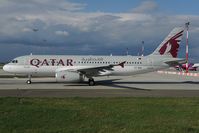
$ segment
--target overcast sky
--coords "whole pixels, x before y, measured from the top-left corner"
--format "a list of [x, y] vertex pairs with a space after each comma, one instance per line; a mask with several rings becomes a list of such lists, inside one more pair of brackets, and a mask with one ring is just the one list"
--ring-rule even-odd
[[[199, 43], [199, 7], [198, 9], [199, 1], [197, 0], [126, 0], [0, 0], [0, 62], [8, 61], [18, 56], [32, 54], [68, 54], [105, 55], [124, 55], [127, 48], [129, 49], [129, 54], [133, 55], [137, 55], [141, 48], [142, 41], [144, 41], [145, 49], [145, 54], [151, 53], [161, 42], [174, 27], [183, 26], [188, 21], [190, 21], [190, 38], [189, 42], [190, 46], [190, 58], [195, 61], [199, 61]], [[185, 57], [185, 35], [180, 50], [180, 57]]]

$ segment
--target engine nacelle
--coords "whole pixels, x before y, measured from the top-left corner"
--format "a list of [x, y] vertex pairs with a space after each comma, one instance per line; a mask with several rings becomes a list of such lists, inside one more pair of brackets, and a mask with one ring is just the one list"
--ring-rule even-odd
[[78, 72], [64, 71], [59, 71], [58, 73], [57, 71], [55, 78], [56, 76], [56, 81], [59, 82], [80, 82], [84, 81], [84, 79], [83, 75], [79, 74]]

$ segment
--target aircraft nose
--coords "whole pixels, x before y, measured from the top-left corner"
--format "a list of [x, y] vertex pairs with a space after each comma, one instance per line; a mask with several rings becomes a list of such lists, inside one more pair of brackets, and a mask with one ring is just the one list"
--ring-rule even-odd
[[8, 65], [4, 65], [3, 68], [4, 71], [9, 72], [9, 66]]

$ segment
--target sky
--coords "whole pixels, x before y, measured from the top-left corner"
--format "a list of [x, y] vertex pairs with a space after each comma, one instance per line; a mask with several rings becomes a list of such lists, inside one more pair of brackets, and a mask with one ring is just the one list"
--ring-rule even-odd
[[[137, 55], [141, 51], [142, 41], [144, 41], [145, 55], [152, 53], [153, 51], [163, 40], [174, 27], [184, 26], [186, 22], [190, 21], [189, 36], [189, 53], [191, 61], [195, 62], [199, 62], [199, 43], [199, 7], [198, 9], [199, 1], [197, 0], [117, 0], [0, 0], [0, 62], [7, 62], [14, 58], [19, 56], [32, 54], [65, 55], [125, 55], [127, 47], [130, 55]], [[181, 44], [179, 57], [185, 58], [185, 47], [186, 41], [184, 36]]]

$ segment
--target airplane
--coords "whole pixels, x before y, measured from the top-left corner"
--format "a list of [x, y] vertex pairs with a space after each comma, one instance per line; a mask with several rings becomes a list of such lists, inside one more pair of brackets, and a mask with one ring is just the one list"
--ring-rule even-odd
[[199, 65], [199, 63], [193, 63], [195, 64], [191, 67], [196, 67], [196, 71], [198, 69]]
[[160, 45], [156, 48], [154, 52], [147, 56], [133, 56], [129, 55], [125, 56], [95, 56], [89, 55], [91, 56], [82, 55], [76, 56], [78, 55], [31, 55], [21, 56], [14, 59], [9, 63], [3, 66], [3, 70], [10, 73], [17, 74], [24, 74], [28, 76], [27, 84], [32, 84], [31, 77], [34, 76], [54, 76], [57, 82], [78, 82], [85, 81], [85, 79], [88, 79], [88, 86], [94, 86], [95, 84], [94, 77], [103, 76], [126, 76], [138, 74], [142, 74], [168, 68], [172, 66], [173, 67], [179, 64], [185, 63], [185, 59], [177, 58], [178, 53], [181, 40], [183, 35], [184, 29], [183, 27], [178, 27], [173, 29]]
[[[197, 63], [193, 64], [195, 63], [188, 63], [188, 70], [193, 71], [197, 71], [198, 70], [199, 64]], [[184, 70], [186, 70], [186, 64], [183, 64], [175, 66], [176, 71], [177, 70], [181, 70], [179, 71]]]

